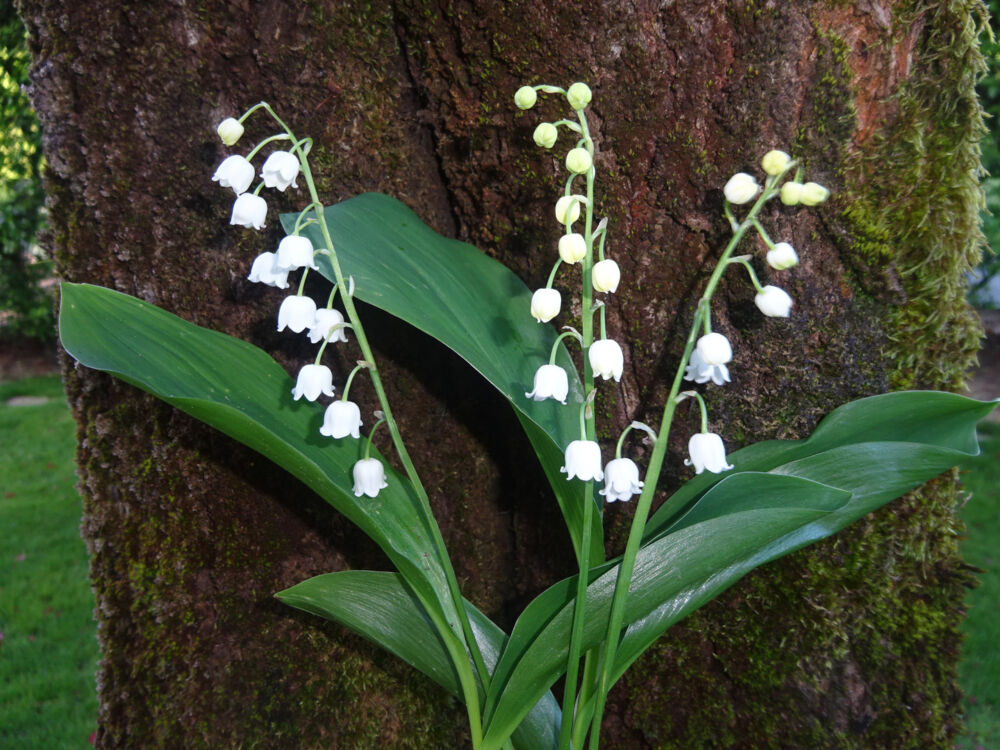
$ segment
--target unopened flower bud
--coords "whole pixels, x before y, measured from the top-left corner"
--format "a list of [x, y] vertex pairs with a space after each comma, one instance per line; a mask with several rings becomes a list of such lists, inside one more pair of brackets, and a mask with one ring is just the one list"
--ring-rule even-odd
[[798, 205], [801, 201], [804, 186], [801, 183], [793, 181], [788, 181], [781, 186], [780, 193], [780, 199], [783, 204], [789, 206], [793, 206]]
[[725, 197], [730, 203], [738, 205], [746, 203], [755, 198], [759, 190], [759, 186], [755, 178], [751, 175], [742, 172], [734, 175], [729, 179], [723, 189]]
[[592, 158], [587, 149], [578, 147], [570, 150], [567, 154], [565, 161], [566, 168], [571, 172], [578, 174], [586, 173], [592, 166]]
[[544, 323], [549, 321], [559, 314], [561, 307], [561, 296], [558, 290], [547, 288], [543, 288], [535, 291], [532, 297], [530, 310], [532, 315], [539, 323]]
[[766, 260], [769, 265], [776, 270], [784, 270], [793, 267], [798, 264], [798, 256], [791, 244], [784, 242], [778, 242], [766, 255]]
[[616, 291], [620, 281], [620, 270], [618, 265], [614, 260], [606, 259], [595, 264], [592, 270], [592, 283], [593, 287], [597, 292], [604, 293]]
[[781, 288], [771, 285], [767, 285], [755, 297], [755, 304], [764, 315], [771, 317], [788, 317], [793, 303], [792, 298]]
[[234, 118], [230, 117], [223, 120], [218, 126], [217, 132], [221, 140], [225, 145], [230, 146], [234, 145], [244, 133], [244, 126]]
[[533, 136], [536, 145], [548, 149], [552, 147], [556, 142], [558, 137], [558, 130], [552, 123], [544, 122], [538, 125], [535, 130]]
[[699, 337], [696, 347], [698, 353], [704, 365], [725, 365], [732, 360], [732, 350], [727, 338], [721, 334], [713, 332]]
[[567, 264], [575, 264], [582, 260], [586, 255], [587, 250], [585, 238], [580, 233], [570, 233], [562, 236], [559, 241], [558, 246], [559, 257]]
[[802, 186], [801, 203], [806, 206], [814, 206], [824, 202], [829, 195], [829, 191], [820, 184], [813, 182], [807, 182]]
[[772, 176], [776, 176], [786, 171], [789, 167], [792, 161], [790, 156], [782, 150], [771, 150], [765, 154], [762, 160], [761, 165], [766, 174]]
[[555, 208], [555, 215], [559, 223], [563, 225], [574, 223], [580, 216], [580, 200], [583, 196], [564, 196], [558, 199]]
[[592, 92], [587, 84], [580, 82], [576, 82], [569, 87], [566, 94], [568, 102], [574, 110], [580, 110], [586, 107], [590, 102], [592, 98]]
[[514, 96], [515, 104], [522, 110], [527, 110], [532, 108], [535, 104], [537, 100], [537, 93], [533, 87], [529, 86], [521, 86], [516, 92]]

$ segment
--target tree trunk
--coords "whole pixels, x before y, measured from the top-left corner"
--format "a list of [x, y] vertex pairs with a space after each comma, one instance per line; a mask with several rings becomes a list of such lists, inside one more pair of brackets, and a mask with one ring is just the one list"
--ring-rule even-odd
[[[980, 0], [602, 3], [575, 9], [556, 3], [181, 2], [21, 0], [34, 54], [32, 96], [43, 124], [52, 246], [64, 279], [108, 285], [265, 348], [293, 372], [313, 350], [273, 331], [278, 292], [245, 281], [250, 259], [281, 239], [276, 220], [259, 234], [227, 226], [231, 196], [208, 180], [227, 150], [216, 140], [215, 124], [263, 98], [315, 144], [313, 168], [328, 204], [372, 189], [398, 196], [440, 232], [471, 242], [511, 267], [532, 287], [545, 283], [559, 231], [550, 213], [562, 179], [552, 156], [535, 147], [530, 136], [539, 119], [565, 116], [552, 102], [523, 114], [511, 102], [519, 84], [588, 82], [596, 93], [590, 122], [598, 145], [598, 210], [610, 220], [609, 248], [623, 269], [623, 283], [608, 309], [609, 332], [626, 348], [626, 370], [619, 390], [602, 388], [598, 404], [609, 442], [633, 419], [656, 422], [701, 287], [728, 238], [720, 188], [734, 171], [752, 171], [770, 148], [790, 150], [834, 196], [815, 211], [767, 209], [770, 234], [795, 245], [803, 263], [784, 277], [796, 304], [790, 320], [761, 319], [744, 280], [728, 275], [712, 320], [734, 343], [733, 384], [707, 392], [712, 423], [731, 449], [760, 439], [804, 437], [831, 408], [856, 397], [903, 387], [958, 388], [977, 347], [978, 326], [963, 300], [964, 273], [979, 255], [978, 139], [983, 126], [972, 86], [981, 64], [975, 35], [985, 20]], [[322, 571], [387, 566], [380, 553], [317, 498], [263, 459], [120, 381], [66, 362], [64, 373], [80, 436], [78, 456], [103, 655], [99, 673], [99, 747], [451, 748], [465, 746], [464, 713], [422, 676], [340, 628], [281, 606], [270, 594]], [[955, 485], [947, 476], [821, 544], [760, 570], [664, 636], [613, 692], [604, 728], [607, 748], [946, 748], [959, 726], [955, 672], [963, 576], [956, 550]], [[370, 308], [366, 313], [408, 444], [429, 490], [467, 596], [506, 628], [532, 595], [573, 570], [571, 548], [535, 460], [506, 404], [458, 358]], [[685, 438], [696, 415], [682, 412], [663, 493], [683, 482]], [[616, 505], [606, 512], [609, 547], [620, 550], [632, 507]], [[287, 192], [280, 208], [302, 208], [302, 192]], [[371, 413], [373, 394], [358, 388], [363, 410]], [[268, 134], [255, 119], [247, 143]]]

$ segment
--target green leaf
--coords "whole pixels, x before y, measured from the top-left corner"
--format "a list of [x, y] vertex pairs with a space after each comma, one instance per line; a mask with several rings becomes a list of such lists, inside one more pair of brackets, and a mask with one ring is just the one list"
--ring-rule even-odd
[[[737, 472], [750, 471], [769, 471], [777, 467], [836, 447], [863, 442], [904, 442], [949, 448], [972, 456], [978, 451], [974, 425], [994, 408], [999, 401], [981, 402], [951, 393], [931, 391], [904, 391], [868, 397], [840, 406], [824, 418], [811, 436], [804, 440], [776, 440], [757, 443], [729, 454], [728, 459]], [[688, 481], [648, 520], [644, 539], [649, 539], [661, 533], [705, 491], [726, 476], [705, 472]]]
[[[513, 405], [541, 461], [567, 523], [575, 550], [579, 553], [582, 536], [581, 488], [558, 473], [565, 446], [579, 437], [578, 410], [585, 394], [566, 348], [560, 344], [556, 362], [569, 373], [570, 392], [565, 406], [550, 400], [535, 402], [524, 395], [532, 390], [535, 370], [547, 362], [556, 334], [552, 326], [539, 324], [529, 315], [531, 292], [513, 272], [468, 244], [440, 236], [402, 203], [384, 194], [363, 194], [324, 210], [343, 272], [355, 278], [355, 296], [409, 323], [448, 346], [491, 382]], [[602, 533], [597, 519], [590, 559], [603, 559]], [[302, 230], [318, 249], [326, 245], [315, 223]], [[316, 256], [321, 273], [333, 281], [332, 269], [326, 256]], [[298, 214], [284, 214], [281, 218], [286, 231], [293, 231]], [[598, 511], [604, 508], [595, 494]]]
[[65, 350], [82, 364], [112, 374], [148, 392], [256, 450], [303, 481], [361, 529], [381, 547], [424, 602], [436, 607], [453, 624], [457, 620], [443, 569], [430, 529], [436, 520], [424, 511], [408, 480], [385, 462], [388, 486], [374, 498], [353, 496], [352, 466], [360, 457], [361, 441], [328, 439], [318, 434], [323, 412], [313, 403], [292, 401], [293, 380], [265, 352], [245, 342], [195, 325], [136, 298], [96, 286], [63, 283], [59, 333]]
[[[361, 571], [345, 571], [313, 577], [275, 595], [284, 603], [343, 624], [396, 655], [432, 679], [456, 697], [462, 698], [460, 685], [446, 648], [421, 605], [396, 573]], [[513, 735], [517, 750], [551, 750], [556, 745], [560, 722], [560, 708], [551, 693], [547, 691], [532, 708]], [[492, 671], [507, 639], [507, 635], [466, 600], [465, 606], [487, 667]]]
[[[773, 542], [818, 522], [850, 499], [849, 493], [793, 477], [749, 475], [736, 475], [715, 491], [739, 498], [751, 489], [758, 494], [756, 502], [745, 504], [749, 509], [697, 521], [643, 547], [638, 554], [625, 615], [625, 624], [643, 620], [670, 601], [685, 613], [705, 603], [754, 568], [777, 555]], [[531, 604], [518, 621], [496, 669], [487, 699], [488, 718], [484, 749], [499, 748], [501, 744], [533, 704], [565, 670], [571, 621], [573, 579], [567, 579], [540, 595], [549, 611]], [[582, 649], [591, 649], [604, 639], [619, 565], [608, 565], [590, 573]], [[776, 552], [771, 558], [760, 555], [761, 548]]]

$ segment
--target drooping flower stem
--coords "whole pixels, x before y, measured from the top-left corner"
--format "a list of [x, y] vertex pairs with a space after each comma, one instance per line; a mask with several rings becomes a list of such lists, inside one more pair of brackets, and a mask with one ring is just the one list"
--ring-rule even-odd
[[[583, 512], [581, 540], [578, 558], [578, 574], [570, 641], [568, 650], [566, 676], [562, 708], [562, 721], [558, 747], [562, 750], [569, 750], [577, 693], [588, 580], [588, 572], [592, 564], [603, 560], [591, 561], [591, 552], [595, 504], [593, 481], [587, 481], [583, 488]], [[581, 417], [581, 439], [596, 440], [595, 418], [590, 403], [595, 394], [593, 371], [587, 353], [594, 340], [593, 286], [591, 278], [594, 261], [593, 217], [594, 213], [594, 187], [596, 168], [592, 165], [586, 173], [586, 207], [584, 236], [586, 244], [586, 253], [581, 262], [582, 276], [581, 292], [583, 363], [583, 386], [589, 395]], [[578, 111], [582, 145], [593, 158], [594, 147], [584, 110]], [[571, 187], [567, 183], [567, 194]]]
[[317, 353], [314, 364], [319, 365], [325, 349], [334, 335], [340, 330], [346, 328], [354, 328], [350, 323], [342, 323], [333, 326], [324, 338], [323, 342], [320, 347]]
[[[452, 608], [452, 612], [441, 612], [439, 602], [420, 600], [438, 629], [458, 674], [469, 719], [473, 747], [478, 748], [482, 742], [482, 729], [481, 702], [484, 696], [483, 690], [489, 681], [489, 673], [472, 630], [454, 571], [438, 525], [432, 522], [427, 524], [427, 532], [434, 543], [442, 569], [447, 581]], [[373, 385], [395, 448], [414, 491], [423, 508], [426, 517], [433, 518], [428, 497], [406, 448], [390, 407], [374, 356], [353, 301], [351, 292], [341, 295], [345, 310], [354, 330], [358, 345], [364, 358], [370, 365], [369, 370]], [[345, 280], [307, 158], [307, 153], [290, 129], [266, 103], [261, 105], [293, 140], [293, 148], [298, 152], [302, 173], [315, 209], [317, 222], [327, 248], [336, 283], [343, 291]], [[476, 676], [470, 669], [470, 655]]]
[[554, 366], [558, 350], [559, 344], [564, 338], [571, 337], [576, 338], [583, 346], [583, 339], [579, 332], [569, 326], [565, 326], [566, 330], [557, 337], [552, 346], [550, 352], [549, 364]]
[[[589, 750], [598, 750], [601, 724], [607, 694], [628, 665], [617, 664], [615, 658], [622, 632], [626, 602], [635, 564], [666, 452], [671, 425], [676, 406], [676, 398], [681, 389], [684, 372], [698, 337], [699, 328], [708, 321], [710, 301], [734, 251], [766, 202], [778, 193], [777, 187], [785, 172], [767, 184], [759, 197], [741, 222], [731, 219], [735, 224], [733, 236], [724, 250], [699, 301], [669, 395], [666, 400], [657, 439], [650, 457], [645, 484], [639, 499], [620, 566], [613, 597], [607, 633], [603, 644], [602, 669], [595, 695], [595, 705], [591, 725]], [[733, 217], [727, 203], [727, 217]]]
[[756, 291], [759, 293], [763, 292], [763, 288], [747, 256], [739, 257], [730, 259], [730, 263], [740, 264], [744, 266]]
[[[374, 435], [378, 427], [386, 421], [384, 414], [378, 418], [378, 419], [371, 429], [367, 438], [365, 445], [364, 454], [363, 458], [366, 460], [370, 458], [370, 453]], [[376, 412], [377, 417], [381, 412]]]
[[348, 401], [348, 395], [353, 379], [360, 370], [368, 368], [371, 365], [366, 361], [360, 361], [352, 370], [349, 375], [344, 386], [341, 400], [345, 402]]

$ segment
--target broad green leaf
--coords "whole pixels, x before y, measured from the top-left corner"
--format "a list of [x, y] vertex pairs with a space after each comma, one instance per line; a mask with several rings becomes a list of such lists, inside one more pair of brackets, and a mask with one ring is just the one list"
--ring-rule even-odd
[[[804, 440], [776, 440], [757, 443], [729, 454], [728, 458], [737, 472], [752, 471], [769, 471], [781, 465], [840, 446], [864, 442], [904, 442], [951, 448], [972, 456], [978, 449], [973, 426], [994, 408], [998, 402], [981, 402], [951, 393], [931, 391], [904, 391], [868, 397], [840, 406], [824, 418], [810, 437]], [[697, 497], [725, 476], [706, 472], [686, 482], [648, 521], [645, 536], [647, 540], [663, 532], [681, 514], [686, 511]]]
[[112, 374], [152, 394], [256, 450], [303, 481], [361, 529], [382, 548], [424, 602], [447, 614], [450, 623], [457, 619], [430, 528], [436, 521], [424, 510], [408, 480], [385, 462], [388, 486], [374, 498], [356, 498], [353, 493], [352, 466], [360, 457], [361, 442], [350, 439], [333, 440], [318, 434], [323, 412], [313, 403], [292, 401], [293, 380], [266, 353], [246, 342], [195, 325], [136, 298], [96, 286], [63, 283], [59, 330], [64, 348], [83, 365]]
[[[325, 215], [343, 272], [355, 279], [355, 296], [409, 323], [448, 346], [491, 382], [512, 404], [543, 465], [567, 523], [575, 550], [578, 554], [582, 537], [581, 487], [558, 473], [565, 446], [579, 437], [578, 409], [584, 397], [576, 369], [562, 344], [556, 362], [569, 373], [570, 392], [565, 406], [550, 400], [535, 402], [524, 395], [533, 389], [534, 372], [547, 361], [557, 334], [551, 325], [540, 325], [529, 315], [531, 292], [513, 272], [468, 244], [440, 236], [402, 203], [384, 194], [364, 194], [325, 209]], [[590, 559], [604, 559], [598, 511]], [[318, 249], [325, 244], [315, 224], [302, 231]], [[326, 256], [316, 256], [321, 273], [333, 280], [332, 268]], [[281, 218], [286, 231], [292, 231], [298, 214], [285, 214]], [[604, 506], [593, 496], [599, 510]]]
[[[461, 688], [446, 648], [421, 605], [396, 573], [361, 571], [345, 571], [313, 577], [275, 595], [284, 603], [343, 624], [399, 657], [428, 676], [456, 697], [461, 698]], [[551, 692], [546, 692], [530, 711], [513, 735], [516, 750], [550, 750], [555, 747], [560, 723], [560, 710]], [[507, 639], [506, 634], [468, 602], [464, 603], [488, 670], [493, 669]]]
[[[733, 513], [692, 524], [639, 550], [625, 614], [626, 624], [641, 620], [673, 598], [688, 600], [692, 609], [706, 602], [764, 561], [757, 552], [780, 538], [820, 520], [849, 498], [849, 494], [808, 481], [784, 482], [777, 475], [768, 482], [783, 498], [798, 497], [796, 505], [781, 507], [765, 507]], [[518, 650], [506, 649], [495, 672], [487, 702], [489, 714], [484, 749], [497, 749], [529, 709], [565, 669], [573, 606], [568, 600], [537, 629], [537, 623], [518, 621], [511, 639], [520, 638]], [[596, 577], [588, 587], [582, 649], [591, 649], [604, 639], [618, 570], [617, 564]], [[749, 479], [759, 491], [763, 485], [756, 477]], [[526, 638], [517, 632], [520, 627], [533, 632]], [[565, 580], [556, 586], [567, 587]], [[734, 477], [736, 486], [742, 481]]]

